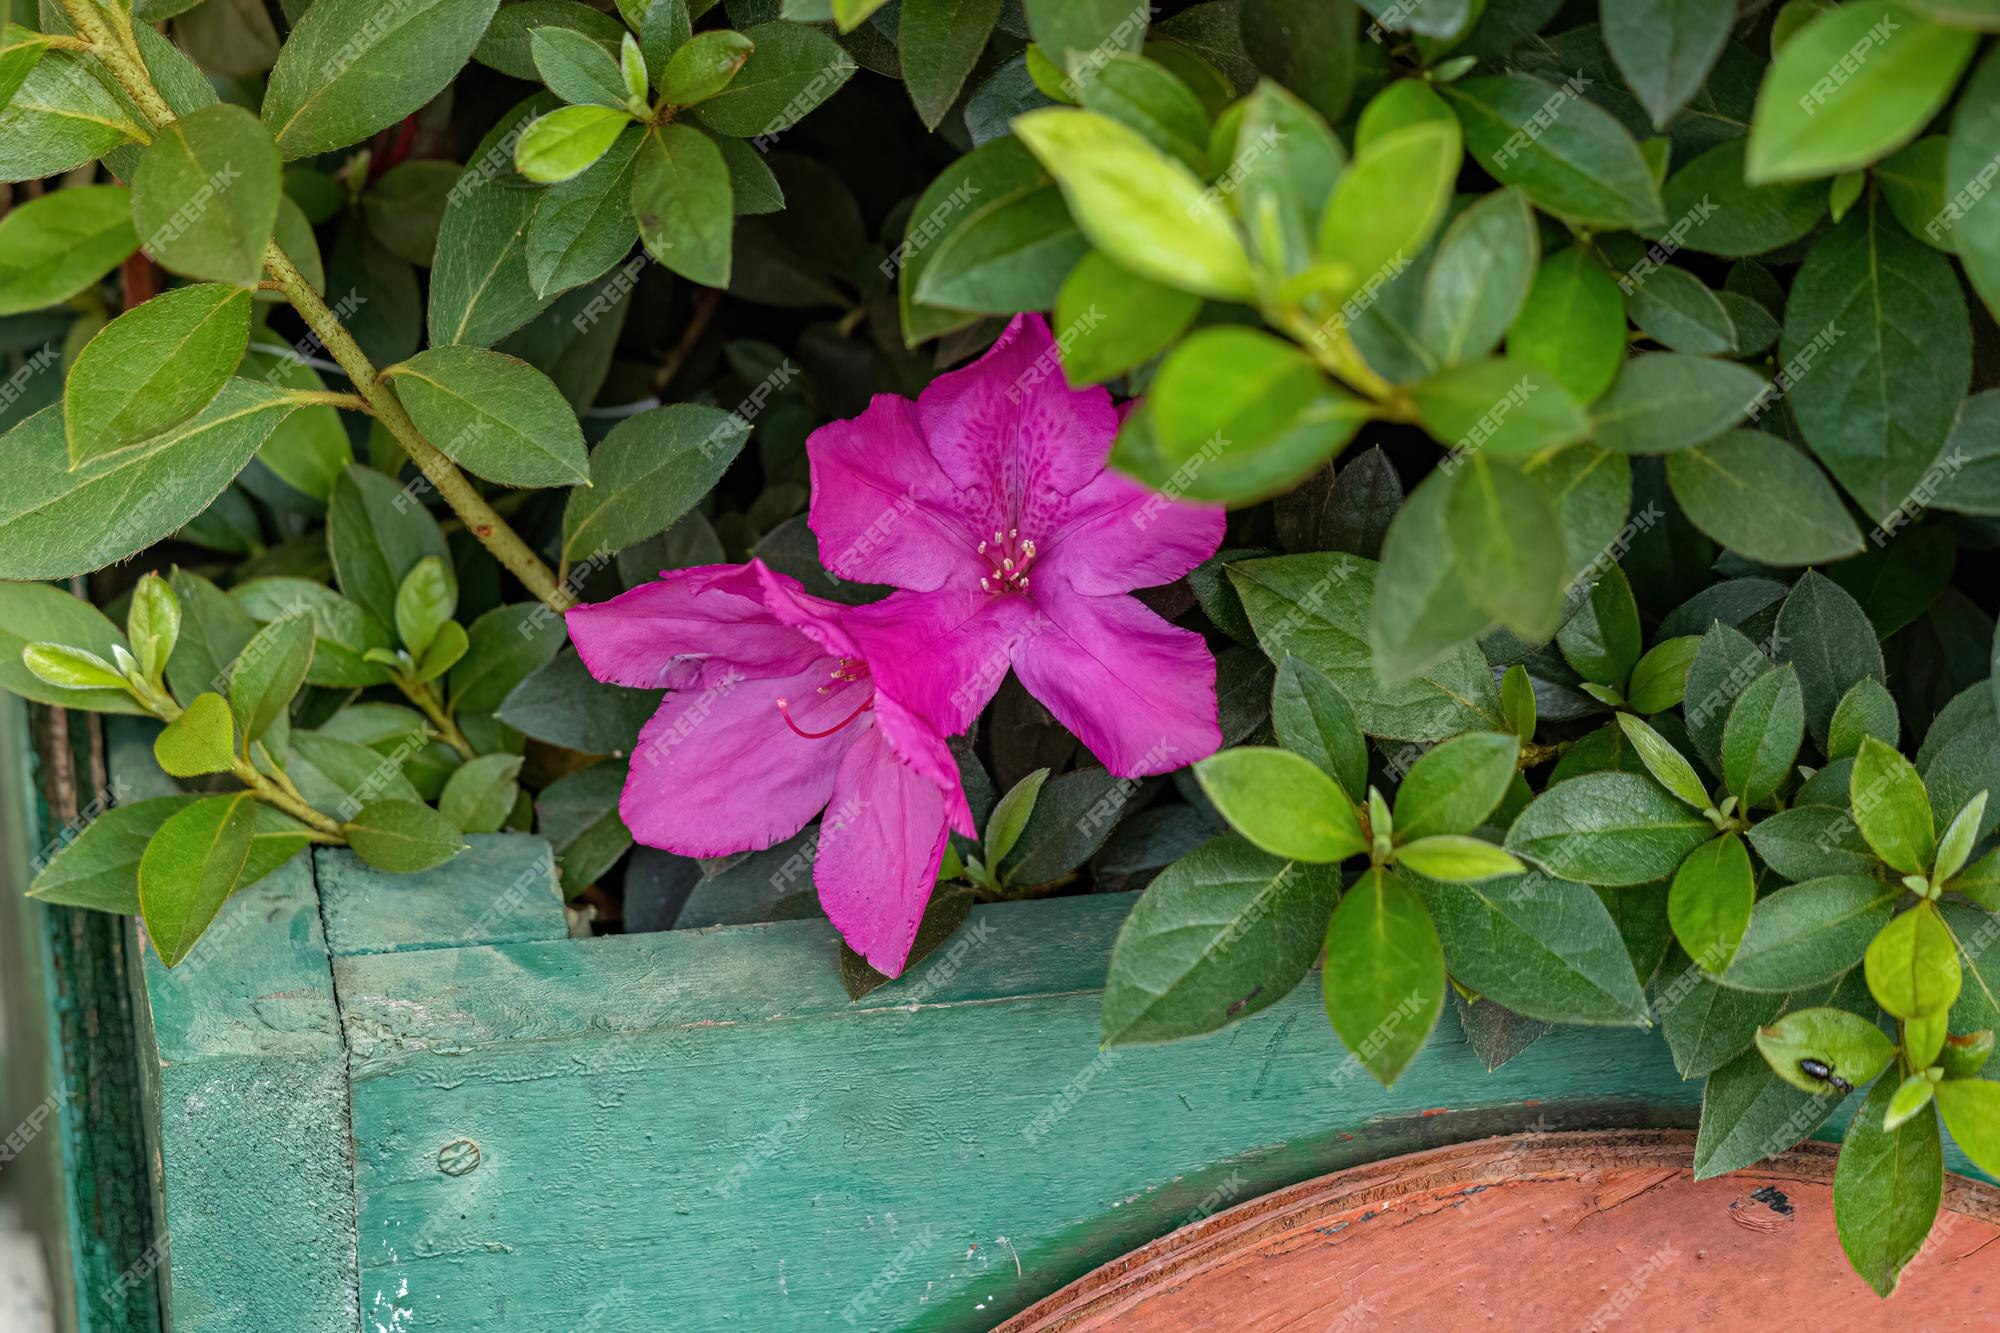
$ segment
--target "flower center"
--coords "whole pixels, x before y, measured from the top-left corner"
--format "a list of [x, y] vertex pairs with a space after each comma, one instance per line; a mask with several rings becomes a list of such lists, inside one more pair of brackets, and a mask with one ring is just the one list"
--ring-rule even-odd
[[834, 694], [846, 691], [849, 686], [862, 686], [866, 692], [865, 698], [847, 715], [832, 725], [820, 730], [802, 729], [792, 716], [790, 701], [782, 696], [774, 701], [786, 725], [797, 736], [810, 740], [822, 739], [833, 735], [847, 727], [873, 708], [875, 693], [866, 664], [856, 659], [841, 657], [830, 674], [833, 683], [816, 687], [815, 694], [831, 699]]
[[1028, 571], [1038, 554], [1033, 539], [1021, 539], [1017, 528], [1010, 528], [1004, 533], [996, 529], [991, 539], [980, 543], [977, 552], [993, 564], [990, 574], [980, 579], [982, 588], [990, 593], [999, 594], [1010, 592], [1028, 593], [1029, 589]]

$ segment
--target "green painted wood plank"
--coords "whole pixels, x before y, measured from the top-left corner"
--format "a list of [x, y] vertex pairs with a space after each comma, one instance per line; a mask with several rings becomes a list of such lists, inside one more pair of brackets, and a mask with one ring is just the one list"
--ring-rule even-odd
[[[9, 1183], [23, 1187], [25, 1215], [48, 1245], [57, 1294], [59, 1327], [91, 1333], [158, 1333], [161, 1310], [151, 1283], [121, 1290], [117, 1279], [148, 1254], [154, 1231], [148, 1188], [140, 1064], [127, 985], [132, 929], [123, 919], [15, 898], [10, 925], [19, 924], [18, 949], [6, 962], [10, 1019], [24, 1055], [33, 1052], [40, 1096], [60, 1092], [59, 1107], [24, 1159], [7, 1167]], [[0, 799], [21, 822], [10, 825], [0, 847], [12, 875], [26, 876], [38, 856], [52, 852], [62, 835], [36, 791], [42, 776], [29, 734], [29, 711], [18, 699], [0, 695]], [[70, 714], [71, 755], [83, 785], [76, 802], [85, 816], [101, 808], [100, 794], [88, 789], [90, 715]]]
[[309, 858], [303, 855], [232, 898], [188, 958], [171, 971], [148, 949], [143, 966], [143, 1010], [153, 1039], [151, 1122], [170, 1249], [163, 1280], [174, 1333], [240, 1333], [244, 1330], [351, 1333], [361, 1325], [355, 1298], [355, 1244], [346, 1060]]
[[344, 955], [568, 938], [554, 857], [544, 839], [523, 834], [470, 835], [469, 849], [443, 865], [415, 875], [389, 876], [373, 871], [345, 848], [316, 851], [316, 874], [331, 952]]
[[[1430, 1047], [1394, 1091], [1381, 1091], [1336, 1046], [1311, 983], [1258, 1018], [1200, 1041], [1100, 1055], [1095, 1046], [1103, 966], [1129, 896], [978, 908], [958, 947], [853, 1007], [833, 979], [835, 940], [820, 922], [338, 959], [335, 966], [353, 1058], [362, 1305], [392, 1309], [408, 1328], [490, 1330], [568, 1326], [585, 1319], [593, 1329], [850, 1327], [982, 1329], [1103, 1262], [1208, 1210], [1328, 1171], [1405, 1151], [1520, 1129], [1694, 1124], [1701, 1085], [1680, 1082], [1656, 1036], [1611, 1030], [1561, 1029], [1489, 1076], [1448, 1018]], [[467, 1161], [466, 1141], [479, 1145], [479, 1165], [460, 1175], [439, 1168]]]

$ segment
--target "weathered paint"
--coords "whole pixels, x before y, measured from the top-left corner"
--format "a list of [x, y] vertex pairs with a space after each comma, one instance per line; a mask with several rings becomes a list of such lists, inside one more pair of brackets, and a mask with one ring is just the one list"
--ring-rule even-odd
[[[1218, 1208], [1361, 1162], [1523, 1128], [1693, 1126], [1701, 1085], [1679, 1080], [1658, 1037], [1636, 1031], [1559, 1029], [1489, 1075], [1449, 1017], [1397, 1088], [1384, 1092], [1337, 1047], [1311, 980], [1263, 1015], [1197, 1042], [1102, 1053], [1096, 1047], [1104, 967], [1129, 894], [981, 907], [948, 949], [854, 1005], [838, 984], [835, 937], [821, 921], [573, 940], [563, 936], [536, 839], [490, 839], [427, 880], [452, 912], [420, 907], [407, 880], [372, 873], [338, 852], [301, 860], [231, 904], [224, 930], [171, 975], [148, 955], [146, 983], [160, 1037], [161, 1124], [175, 1328], [570, 1330], [913, 1328], [984, 1330], [1102, 1263]], [[320, 933], [316, 862], [334, 949]]]

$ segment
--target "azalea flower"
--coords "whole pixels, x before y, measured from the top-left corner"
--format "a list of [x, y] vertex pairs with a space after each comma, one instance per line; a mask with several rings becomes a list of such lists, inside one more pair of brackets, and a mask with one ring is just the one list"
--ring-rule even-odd
[[1171, 625], [1129, 594], [1134, 589], [1176, 580], [1217, 550], [1225, 527], [1221, 508], [1169, 499], [1105, 467], [1120, 415], [1102, 387], [1072, 389], [1063, 377], [1048, 326], [1039, 315], [1020, 315], [978, 362], [934, 380], [916, 400], [879, 394], [859, 417], [821, 427], [807, 441], [813, 483], [810, 516], [826, 567], [843, 578], [891, 585], [911, 592], [855, 611], [849, 629], [877, 662], [877, 678], [947, 735], [966, 730], [1012, 668], [1028, 690], [1120, 777], [1136, 777], [1183, 767], [1220, 747], [1214, 661], [1200, 635]]
[[694, 858], [766, 848], [794, 835], [825, 808], [813, 876], [826, 914], [845, 940], [876, 969], [893, 977], [902, 971], [937, 875], [950, 831], [975, 833], [955, 762], [940, 734], [883, 687], [877, 660], [859, 646], [844, 625], [851, 609], [804, 594], [797, 582], [753, 560], [749, 565], [672, 570], [607, 602], [573, 608], [565, 615], [570, 636], [594, 678], [633, 688], [667, 688], [660, 709], [640, 732], [619, 806], [622, 819], [639, 842]]

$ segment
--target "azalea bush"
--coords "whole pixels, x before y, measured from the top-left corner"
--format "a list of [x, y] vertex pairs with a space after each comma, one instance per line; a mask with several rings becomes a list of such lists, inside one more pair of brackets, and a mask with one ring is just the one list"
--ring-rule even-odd
[[49, 903], [133, 914], [169, 966], [188, 958], [230, 895], [317, 843], [396, 873], [446, 865], [478, 834], [532, 830], [552, 846], [579, 931], [827, 917], [856, 997], [924, 964], [981, 901], [1140, 889], [1109, 963], [1102, 1034], [1113, 1046], [1206, 1034], [1267, 1009], [1314, 970], [1350, 1067], [1389, 1084], [1423, 1054], [1448, 1002], [1470, 1046], [1496, 1066], [1558, 1023], [1652, 1028], [1684, 1077], [1705, 1079], [1696, 1173], [1745, 1168], [1851, 1111], [1834, 1187], [1839, 1237], [1858, 1272], [1886, 1295], [1932, 1228], [1949, 1141], [2000, 1173], [2000, 1093], [1985, 1072], [2000, 1018], [2000, 750], [1987, 555], [1999, 537], [2000, 55], [1980, 47], [2000, 15], [1971, 1], [1215, 1], [1134, 9], [1122, 0], [287, 0], [279, 5], [58, 0], [0, 37], [0, 344], [9, 482], [0, 500], [0, 683], [42, 706], [137, 715], [173, 793], [121, 799], [120, 778], [48, 855], [30, 892]]

